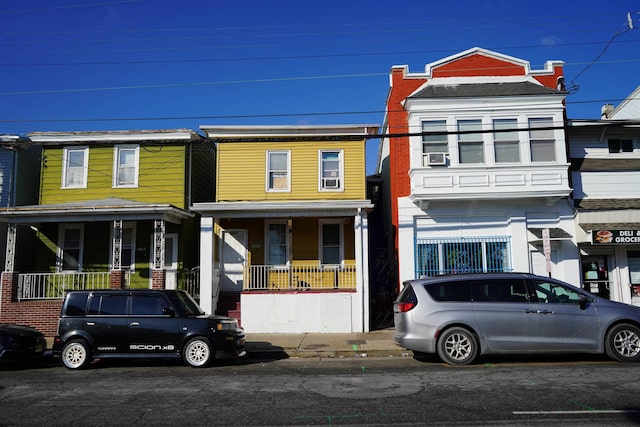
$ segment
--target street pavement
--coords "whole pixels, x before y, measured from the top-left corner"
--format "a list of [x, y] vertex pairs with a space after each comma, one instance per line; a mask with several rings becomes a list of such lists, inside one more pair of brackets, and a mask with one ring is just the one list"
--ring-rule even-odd
[[246, 333], [246, 349], [249, 356], [256, 357], [279, 357], [302, 358], [306, 357], [325, 358], [356, 357], [391, 357], [396, 356], [401, 357], [411, 356], [412, 352], [395, 345], [393, 341], [394, 328], [388, 328], [364, 333], [359, 332], [353, 333], [298, 333], [276, 334], [267, 333], [263, 334], [251, 333]]

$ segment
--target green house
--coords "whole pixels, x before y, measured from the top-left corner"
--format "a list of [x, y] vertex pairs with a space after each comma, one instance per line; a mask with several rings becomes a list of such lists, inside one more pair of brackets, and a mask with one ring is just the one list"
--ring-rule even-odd
[[[186, 129], [171, 130], [82, 132], [39, 132], [28, 135], [32, 142], [42, 147], [39, 201], [37, 205], [21, 206], [3, 210], [0, 219], [8, 223], [7, 261], [3, 275], [4, 283], [11, 282], [13, 287], [12, 301], [60, 299], [66, 289], [112, 287], [188, 288], [190, 277], [196, 278], [199, 261], [199, 218], [187, 208], [193, 203], [214, 200], [215, 167], [213, 147], [195, 131]], [[14, 271], [13, 255], [18, 228], [27, 228], [37, 237], [27, 263], [20, 262], [21, 271]], [[200, 286], [194, 282], [188, 290], [197, 295]]]

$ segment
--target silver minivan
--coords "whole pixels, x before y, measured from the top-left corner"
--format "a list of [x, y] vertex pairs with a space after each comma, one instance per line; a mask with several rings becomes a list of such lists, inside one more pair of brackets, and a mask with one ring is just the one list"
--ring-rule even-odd
[[439, 276], [406, 281], [394, 304], [395, 344], [418, 353], [436, 353], [443, 361], [453, 365], [464, 365], [472, 363], [478, 355], [491, 354], [570, 353], [603, 353], [620, 362], [640, 362], [640, 308], [600, 298], [574, 286], [554, 279], [526, 273], [480, 273]]

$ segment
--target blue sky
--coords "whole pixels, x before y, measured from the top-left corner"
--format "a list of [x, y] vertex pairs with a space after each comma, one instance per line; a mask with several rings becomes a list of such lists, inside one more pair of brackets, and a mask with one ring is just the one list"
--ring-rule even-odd
[[[447, 2], [358, 0], [289, 1], [187, 0], [0, 0], [0, 46], [0, 133], [23, 134], [35, 131], [60, 131], [187, 128], [198, 129], [200, 125], [247, 125], [382, 124], [391, 66], [407, 64], [411, 72], [423, 72], [425, 64], [477, 46], [530, 61], [533, 68], [541, 68], [546, 60], [564, 60], [566, 83], [577, 83], [579, 90], [566, 98], [569, 118], [598, 118], [603, 103], [618, 104], [640, 84], [640, 3], [636, 1], [552, 1], [484, 0]], [[367, 173], [374, 172], [378, 140], [367, 143]], [[633, 18], [635, 30], [628, 30], [627, 13]]]

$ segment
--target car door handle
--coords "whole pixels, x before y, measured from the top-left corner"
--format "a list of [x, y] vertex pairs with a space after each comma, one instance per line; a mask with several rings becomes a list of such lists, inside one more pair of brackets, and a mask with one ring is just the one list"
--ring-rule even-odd
[[136, 327], [140, 325], [139, 322], [131, 322], [130, 325], [130, 327]]
[[554, 311], [546, 310], [540, 310], [542, 311], [537, 311], [541, 314], [552, 314], [553, 312]]
[[538, 310], [526, 309], [522, 311], [524, 311], [524, 313], [531, 314], [537, 314], [539, 311]]
[[95, 322], [86, 322], [86, 325], [89, 326], [95, 326]]

